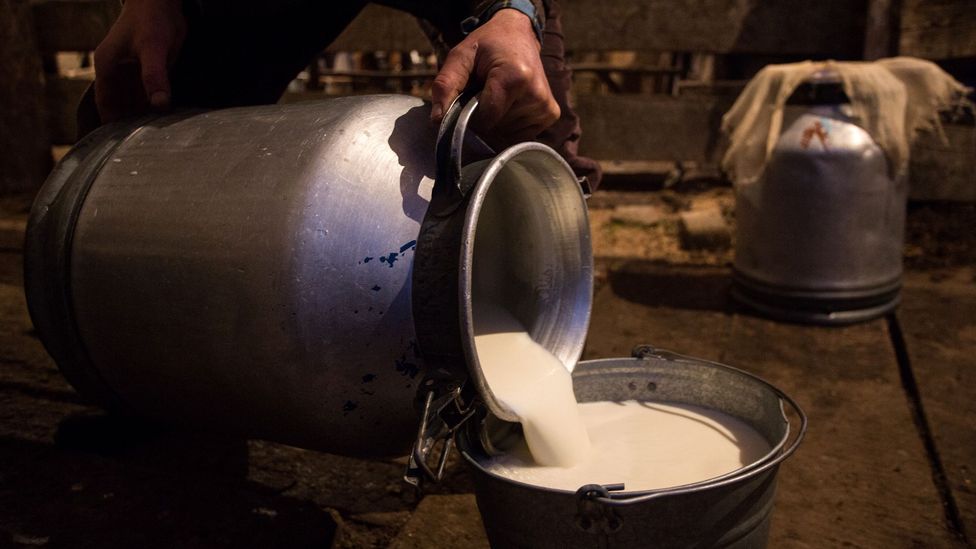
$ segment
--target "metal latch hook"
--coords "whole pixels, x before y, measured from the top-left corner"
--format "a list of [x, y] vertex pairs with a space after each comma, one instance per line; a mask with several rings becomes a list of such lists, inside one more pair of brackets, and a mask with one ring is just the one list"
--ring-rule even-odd
[[[456, 386], [438, 398], [436, 389], [428, 392], [425, 401], [422, 419], [415, 442], [411, 451], [403, 480], [421, 489], [424, 480], [441, 481], [445, 467], [453, 447], [453, 433], [475, 413], [476, 408], [472, 402], [464, 403], [463, 386]], [[437, 455], [436, 467], [431, 466], [430, 459], [433, 455]], [[440, 447], [439, 455], [436, 451]]]

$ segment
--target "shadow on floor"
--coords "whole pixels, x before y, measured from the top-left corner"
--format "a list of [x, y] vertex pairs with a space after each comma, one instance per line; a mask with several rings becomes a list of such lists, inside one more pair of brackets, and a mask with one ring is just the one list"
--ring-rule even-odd
[[615, 294], [626, 300], [651, 307], [664, 307], [677, 309], [702, 310], [728, 313], [739, 312], [729, 296], [729, 291], [731, 284], [731, 271], [725, 267], [697, 266], [676, 265], [661, 261], [634, 260], [621, 263], [611, 267], [608, 275], [610, 287]]
[[110, 548], [147, 547], [330, 547], [337, 527], [331, 515], [313, 503], [285, 496], [266, 486], [248, 480], [248, 451], [247, 442], [210, 436], [179, 434], [99, 413], [84, 413], [66, 417], [58, 427], [55, 446], [11, 437], [0, 437], [0, 546], [89, 547]]

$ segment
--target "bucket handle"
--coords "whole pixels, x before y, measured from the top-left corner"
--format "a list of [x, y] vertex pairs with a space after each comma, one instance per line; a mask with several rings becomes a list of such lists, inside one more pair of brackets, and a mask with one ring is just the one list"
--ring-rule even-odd
[[[765, 385], [779, 397], [799, 417], [800, 427], [796, 432], [795, 438], [774, 458], [758, 467], [747, 469], [741, 473], [733, 475], [712, 483], [699, 484], [682, 488], [664, 489], [634, 496], [614, 496], [609, 493], [625, 489], [623, 484], [603, 485], [604, 490], [595, 490], [596, 485], [588, 485], [581, 488], [577, 493], [578, 498], [612, 507], [619, 507], [641, 503], [668, 496], [691, 494], [732, 484], [748, 476], [755, 476], [773, 469], [794, 453], [805, 436], [808, 425], [808, 417], [794, 399], [773, 385], [758, 376], [739, 370], [744, 374], [754, 378]], [[649, 346], [639, 346], [633, 351], [636, 358], [652, 357], [667, 360], [678, 360], [691, 358], [674, 352], [660, 350]], [[715, 363], [710, 361], [701, 361]]]

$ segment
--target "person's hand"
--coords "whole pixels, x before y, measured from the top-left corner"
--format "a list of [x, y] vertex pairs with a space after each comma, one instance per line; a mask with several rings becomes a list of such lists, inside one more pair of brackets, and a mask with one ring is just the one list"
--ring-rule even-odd
[[482, 85], [478, 108], [475, 112], [473, 123], [476, 130], [495, 144], [508, 144], [532, 139], [554, 123], [560, 116], [560, 109], [552, 95], [544, 71], [540, 55], [540, 46], [527, 15], [513, 9], [501, 9], [487, 22], [471, 33], [449, 53], [432, 86], [432, 122], [439, 123], [452, 102], [467, 86], [471, 79]]
[[163, 109], [170, 105], [171, 92], [168, 72], [181, 48], [186, 35], [186, 24], [180, 0], [127, 0], [118, 19], [95, 51], [94, 56], [96, 78], [95, 87], [95, 99], [102, 122], [107, 123], [126, 116], [142, 113], [152, 109]]

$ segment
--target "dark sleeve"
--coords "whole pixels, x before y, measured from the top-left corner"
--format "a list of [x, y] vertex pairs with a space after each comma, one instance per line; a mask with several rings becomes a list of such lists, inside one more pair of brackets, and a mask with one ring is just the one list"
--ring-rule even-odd
[[[436, 42], [438, 38], [449, 46], [457, 45], [463, 38], [462, 23], [472, 17], [477, 17], [491, 8], [498, 0], [375, 0], [374, 3], [406, 11], [423, 20], [428, 24], [424, 25], [425, 31], [435, 30], [439, 37], [431, 36], [432, 40]], [[548, 0], [530, 0], [534, 7], [537, 15], [537, 25], [541, 28], [545, 27], [548, 10]]]

